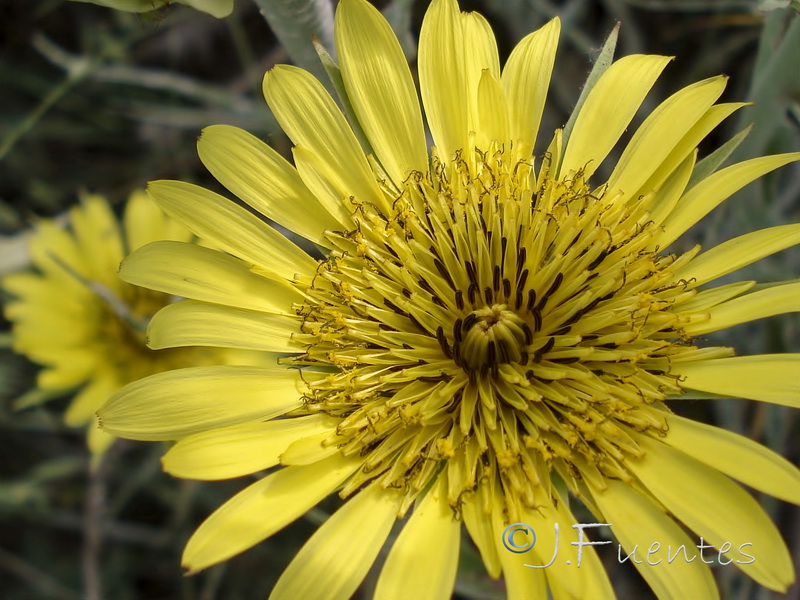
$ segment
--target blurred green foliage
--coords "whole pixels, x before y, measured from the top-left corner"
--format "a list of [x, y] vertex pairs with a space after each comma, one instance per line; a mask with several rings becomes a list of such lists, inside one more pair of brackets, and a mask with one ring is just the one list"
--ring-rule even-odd
[[[261, 99], [260, 78], [274, 64], [291, 60], [322, 73], [303, 43], [311, 27], [323, 41], [330, 40], [328, 1], [237, 0], [233, 14], [223, 21], [176, 4], [142, 14], [115, 12], [95, 5], [53, 0], [3, 0], [0, 13], [0, 274], [26, 265], [25, 239], [36, 217], [58, 217], [77, 200], [78, 190], [99, 191], [118, 203], [150, 179], [177, 178], [221, 189], [200, 166], [193, 145], [202, 126], [224, 122], [248, 129], [288, 155], [289, 144]], [[195, 577], [182, 577], [179, 561], [182, 546], [196, 524], [248, 481], [201, 483], [174, 480], [160, 472], [161, 445], [118, 442], [99, 469], [91, 473], [82, 432], [67, 429], [59, 421], [65, 398], [19, 412], [14, 405], [31, 399], [36, 368], [11, 352], [7, 322], [0, 337], [0, 591], [4, 600], [53, 599], [243, 600], [265, 596], [286, 564], [319, 522], [338, 505], [335, 497], [251, 551]], [[503, 60], [521, 37], [559, 14], [565, 26], [542, 132], [565, 124], [596, 54], [616, 21], [622, 22], [616, 56], [641, 52], [677, 55], [642, 111], [682, 86], [723, 71], [732, 77], [724, 101], [751, 99], [757, 104], [716, 131], [700, 150], [707, 155], [753, 121], [753, 130], [734, 152], [733, 160], [800, 149], [800, 17], [797, 2], [764, 0], [462, 0], [462, 10], [480, 10], [495, 27]], [[709, 245], [758, 228], [799, 220], [800, 212], [800, 170], [795, 165], [750, 187], [701, 223], [689, 237]], [[798, 463], [800, 452], [797, 415], [791, 409], [744, 402], [697, 401], [673, 407], [693, 417], [744, 432]], [[736, 347], [740, 353], [800, 351], [798, 319], [793, 315], [742, 326], [713, 339]], [[416, 39], [428, 0], [378, 0], [413, 62]], [[502, 598], [502, 584], [488, 578], [474, 549], [464, 550], [455, 593], [462, 598]], [[733, 569], [718, 569], [723, 598], [739, 600], [800, 597], [797, 584], [784, 596], [759, 589]], [[800, 254], [790, 251], [753, 265], [745, 276], [769, 282], [798, 277]], [[604, 558], [621, 600], [653, 597], [637, 574], [610, 554]], [[800, 516], [797, 509], [762, 497], [796, 556], [800, 556]], [[374, 568], [363, 587], [367, 598], [377, 572]]]

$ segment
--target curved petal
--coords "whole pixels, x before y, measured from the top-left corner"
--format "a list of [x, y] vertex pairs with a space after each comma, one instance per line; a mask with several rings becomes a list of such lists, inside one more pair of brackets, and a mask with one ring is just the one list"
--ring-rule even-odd
[[554, 64], [560, 31], [560, 20], [556, 17], [544, 26], [522, 39], [512, 51], [503, 69], [502, 76], [502, 85], [507, 100], [512, 141], [517, 147], [519, 158], [524, 159], [532, 154], [540, 125]]
[[719, 330], [763, 318], [793, 312], [800, 312], [800, 283], [796, 282], [772, 287], [746, 294], [715, 306], [707, 310], [708, 319], [695, 321], [684, 325], [684, 329], [688, 334], [693, 336]]
[[694, 168], [698, 151], [694, 151], [670, 174], [659, 188], [653, 195], [648, 206], [650, 217], [654, 225], [658, 226], [665, 220], [679, 201], [687, 186]]
[[468, 532], [477, 547], [489, 575], [494, 578], [499, 577], [502, 569], [498, 552], [496, 533], [492, 525], [491, 513], [484, 513], [481, 495], [485, 493], [485, 486], [476, 491], [476, 495], [465, 498], [462, 505], [462, 517]]
[[254, 215], [221, 196], [196, 185], [175, 181], [157, 181], [148, 183], [148, 191], [160, 207], [169, 215], [182, 223], [199, 237], [212, 243], [217, 247], [249, 263], [289, 280], [293, 279], [297, 273], [308, 278], [313, 277], [317, 264], [309, 255]]
[[[467, 135], [477, 138], [483, 125], [479, 101], [479, 86], [485, 71], [498, 83], [500, 79], [500, 69], [498, 51], [494, 35], [489, 24], [483, 16], [476, 12], [460, 13], [462, 24], [461, 30], [463, 37], [461, 41], [464, 55], [465, 95], [462, 101], [466, 103], [468, 111]], [[473, 148], [468, 145], [464, 149], [467, 156], [471, 156]], [[484, 151], [488, 148], [479, 148]]]
[[192, 240], [193, 236], [189, 230], [175, 220], [169, 219], [144, 190], [138, 190], [133, 192], [125, 206], [123, 221], [123, 227], [125, 235], [126, 253], [130, 253], [151, 242], [162, 240], [168, 240], [188, 242]]
[[280, 455], [294, 441], [331, 430], [336, 421], [324, 415], [311, 415], [300, 417], [277, 419], [264, 422], [248, 423], [197, 433], [186, 437], [175, 443], [161, 459], [165, 471], [177, 477], [201, 480], [220, 480], [251, 474], [278, 464]]
[[345, 86], [359, 122], [378, 158], [395, 184], [401, 185], [410, 170], [426, 173], [428, 164], [427, 148], [421, 110], [416, 90], [406, 59], [392, 29], [377, 9], [364, 0], [343, 0], [337, 7], [335, 25], [336, 45]]
[[288, 369], [233, 366], [213, 366], [178, 369], [145, 377], [119, 390], [98, 412], [101, 425], [106, 431], [120, 437], [147, 441], [174, 440], [202, 431], [258, 420], [265, 420], [288, 412], [301, 406], [305, 387], [297, 371]]
[[800, 354], [768, 354], [675, 363], [670, 368], [670, 374], [680, 376], [682, 388], [715, 394], [725, 397], [737, 397], [768, 402], [800, 408], [800, 378], [790, 376], [800, 372]]
[[584, 177], [588, 179], [600, 165], [616, 143], [633, 118], [650, 89], [671, 58], [652, 55], [629, 55], [613, 63], [597, 81], [581, 109], [566, 145], [564, 156], [559, 173], [561, 177], [567, 177], [570, 172], [583, 170]]
[[303, 437], [292, 442], [280, 456], [280, 462], [284, 465], [304, 465], [317, 462], [339, 451], [336, 443], [330, 444], [325, 442], [334, 435], [335, 435], [335, 425], [313, 435]]
[[715, 105], [708, 109], [704, 115], [693, 125], [674, 147], [667, 157], [663, 159], [649, 178], [633, 196], [645, 195], [654, 189], [658, 188], [661, 184], [678, 166], [720, 123], [735, 112], [749, 103], [727, 103]]
[[326, 174], [326, 168], [318, 156], [304, 147], [297, 145], [292, 148], [292, 152], [297, 171], [303, 182], [328, 210], [338, 221], [346, 224], [346, 228], [354, 227], [352, 216], [352, 206], [349, 195], [343, 193], [341, 188], [327, 178]]
[[[729, 558], [748, 575], [764, 586], [775, 590], [784, 591], [794, 579], [794, 571], [791, 558], [780, 534], [766, 513], [749, 494], [723, 474], [647, 435], [639, 435], [636, 440], [645, 452], [644, 458], [627, 460], [625, 464], [667, 509], [710, 544], [719, 549], [728, 544], [727, 549], [733, 549]], [[756, 557], [748, 563], [749, 557]]]
[[167, 306], [159, 311], [150, 321], [147, 331], [147, 346], [155, 350], [187, 346], [208, 346], [272, 352], [298, 352], [303, 348], [291, 342], [292, 335], [300, 332], [299, 321], [296, 317], [258, 312], [192, 300], [185, 300]]
[[99, 368], [100, 357], [94, 348], [88, 349], [71, 349], [68, 358], [63, 357], [64, 352], [57, 346], [53, 353], [62, 356], [42, 356], [42, 360], [29, 349], [25, 348], [23, 352], [38, 362], [45, 363], [46, 367], [37, 374], [37, 386], [44, 390], [65, 390], [75, 387], [90, 378]]
[[668, 433], [662, 440], [676, 449], [691, 448], [693, 456], [704, 463], [751, 487], [788, 502], [800, 505], [800, 470], [778, 454], [750, 439], [726, 430], [683, 418], [673, 414], [665, 415], [669, 429]]
[[409, 597], [418, 600], [449, 600], [452, 596], [459, 556], [460, 538], [460, 525], [447, 501], [445, 482], [446, 478], [440, 475], [440, 481], [431, 489], [414, 510], [394, 544], [381, 571], [374, 596], [374, 600], [404, 600]]
[[691, 85], [679, 91], [660, 104], [645, 120], [633, 136], [620, 157], [608, 181], [608, 191], [613, 195], [620, 191], [623, 195], [616, 200], [623, 203], [632, 197], [665, 160], [680, 141], [703, 116], [723, 92], [728, 77], [718, 76]]
[[384, 490], [374, 485], [362, 491], [348, 501], [322, 525], [306, 543], [283, 572], [270, 596], [270, 600], [309, 600], [351, 597], [363, 579], [383, 545], [397, 516], [402, 497], [392, 490]]
[[87, 446], [92, 455], [91, 460], [91, 469], [97, 469], [103, 454], [113, 443], [117, 438], [109, 434], [100, 428], [97, 417], [93, 417], [87, 431]]
[[81, 199], [81, 204], [70, 210], [70, 221], [75, 238], [81, 253], [81, 259], [90, 269], [85, 275], [91, 280], [108, 286], [112, 289], [118, 290], [121, 286], [116, 274], [117, 267], [124, 256], [124, 251], [119, 224], [111, 208], [102, 196], [91, 195]]
[[263, 89], [267, 103], [284, 131], [295, 144], [307, 148], [320, 160], [326, 179], [331, 182], [343, 198], [355, 197], [357, 202], [374, 204], [384, 208], [388, 206], [367, 160], [355, 136], [338, 107], [319, 81], [309, 73], [299, 68], [286, 65], [277, 65], [265, 75]]
[[694, 543], [678, 525], [648, 499], [628, 485], [617, 480], [609, 479], [605, 491], [592, 490], [592, 498], [606, 519], [611, 524], [615, 535], [637, 569], [660, 600], [684, 600], [688, 598], [700, 598], [711, 600], [719, 598], [719, 593], [712, 573], [708, 566], [698, 558]]
[[67, 425], [72, 426], [83, 425], [95, 419], [95, 413], [111, 395], [119, 389], [124, 382], [120, 381], [110, 369], [103, 372], [94, 374], [93, 378], [74, 398], [64, 415], [64, 420]]
[[484, 151], [490, 150], [492, 141], [502, 145], [507, 145], [510, 140], [508, 110], [506, 100], [500, 83], [487, 68], [482, 74], [477, 91], [477, 103], [478, 123], [475, 133], [475, 139], [477, 147]]
[[334, 491], [361, 463], [360, 459], [346, 458], [338, 454], [323, 461], [308, 466], [284, 468], [252, 484], [234, 496], [221, 506], [202, 523], [189, 540], [183, 553], [182, 564], [193, 573], [223, 561], [252, 547], [289, 524]]
[[[538, 560], [534, 565], [541, 566], [553, 563], [543, 569], [555, 600], [564, 600], [576, 598], [614, 599], [615, 595], [595, 548], [590, 546], [577, 548], [582, 551], [578, 560], [574, 541], [576, 533], [571, 527], [578, 522], [561, 497], [554, 491], [552, 500], [546, 497], [537, 499], [537, 506], [535, 510], [526, 509], [523, 514], [523, 521], [533, 527], [537, 537], [533, 552]], [[556, 560], [552, 560], [556, 552]], [[531, 556], [528, 561], [535, 560]]]
[[433, 0], [425, 15], [420, 33], [418, 59], [420, 90], [428, 124], [439, 154], [445, 162], [451, 160], [455, 152], [467, 147], [468, 124], [467, 83], [464, 63], [462, 21], [457, 2], [453, 0]]
[[689, 281], [694, 285], [700, 285], [728, 274], [765, 257], [800, 243], [800, 224], [788, 224], [763, 229], [734, 238], [716, 246], [697, 256], [675, 274], [675, 279]]
[[336, 230], [348, 224], [337, 220], [337, 212], [331, 212], [306, 187], [294, 167], [269, 146], [254, 136], [238, 128], [225, 125], [215, 125], [204, 129], [197, 144], [198, 155], [205, 166], [226, 188], [253, 208], [288, 229], [326, 248], [328, 244], [323, 234], [325, 230]]
[[684, 196], [665, 221], [663, 231], [656, 236], [655, 242], [665, 248], [723, 201], [748, 184], [766, 174], [778, 168], [800, 159], [800, 153], [786, 153], [776, 155], [760, 157], [735, 164], [709, 176], [690, 189]]
[[244, 262], [227, 254], [187, 243], [165, 241], [151, 243], [141, 248], [126, 258], [120, 266], [119, 275], [126, 282], [176, 296], [242, 308], [289, 315], [295, 313], [290, 309], [293, 303], [302, 301], [302, 296], [284, 280], [271, 280], [254, 274]]
[[511, 553], [502, 543], [503, 535], [508, 523], [504, 522], [503, 503], [499, 493], [495, 490], [491, 520], [493, 535], [505, 582], [508, 600], [520, 600], [543, 599], [548, 597], [547, 580], [544, 573], [545, 569], [534, 569], [525, 565], [533, 559], [526, 554]]
[[689, 314], [701, 312], [737, 296], [747, 291], [757, 284], [755, 281], [742, 281], [703, 290], [693, 297], [683, 302], [676, 302], [674, 311], [684, 314]]

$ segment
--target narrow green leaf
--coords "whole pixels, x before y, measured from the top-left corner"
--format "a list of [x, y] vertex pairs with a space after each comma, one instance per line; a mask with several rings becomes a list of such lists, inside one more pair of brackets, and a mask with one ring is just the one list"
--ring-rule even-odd
[[359, 143], [365, 154], [373, 154], [373, 150], [364, 132], [359, 123], [344, 85], [340, 68], [321, 41], [315, 37], [312, 40], [314, 47], [333, 87], [341, 102], [343, 111]]
[[715, 172], [730, 156], [738, 147], [747, 136], [752, 128], [752, 124], [746, 127], [727, 142], [697, 163], [694, 168], [688, 184], [687, 185], [687, 190], [707, 177]]
[[314, 35], [327, 47], [333, 47], [334, 40], [333, 27], [334, 18], [332, 4], [329, 0], [254, 0], [271, 29], [287, 51], [295, 65], [312, 72], [319, 80], [324, 81], [325, 71], [318, 59], [311, 42]]
[[617, 23], [612, 30], [606, 40], [597, 58], [582, 90], [578, 100], [564, 128], [563, 135], [563, 143], [562, 147], [566, 148], [568, 140], [577, 117], [586, 99], [594, 86], [602, 75], [612, 64], [620, 27], [620, 23]]

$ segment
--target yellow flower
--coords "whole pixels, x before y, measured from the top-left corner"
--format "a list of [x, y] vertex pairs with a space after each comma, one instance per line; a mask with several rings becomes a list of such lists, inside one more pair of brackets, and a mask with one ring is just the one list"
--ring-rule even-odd
[[[636, 566], [660, 598], [716, 598], [718, 591], [705, 560], [666, 560], [682, 545], [692, 554], [701, 536], [762, 585], [782, 591], [794, 580], [792, 562], [778, 531], [754, 499], [730, 478], [785, 500], [800, 503], [800, 472], [785, 460], [746, 438], [674, 415], [663, 400], [706, 393], [798, 406], [800, 354], [734, 357], [732, 348], [700, 346], [693, 336], [798, 308], [798, 283], [759, 287], [748, 281], [713, 287], [713, 280], [800, 241], [800, 225], [785, 225], [745, 235], [702, 253], [669, 254], [667, 246], [735, 191], [770, 171], [800, 158], [800, 153], [770, 156], [732, 165], [689, 187], [700, 140], [743, 104], [716, 104], [726, 80], [717, 76], [685, 88], [664, 101], [634, 134], [606, 182], [592, 177], [619, 139], [669, 58], [633, 55], [613, 63], [589, 93], [568, 139], [558, 130], [544, 156], [532, 156], [556, 52], [558, 19], [520, 41], [501, 71], [494, 37], [481, 15], [460, 13], [455, 0], [433, 0], [422, 25], [419, 53], [420, 92], [435, 147], [429, 150], [413, 79], [390, 27], [365, 0], [341, 0], [336, 17], [336, 41], [346, 93], [372, 151], [366, 154], [338, 107], [315, 78], [295, 67], [277, 66], [264, 78], [265, 99], [294, 145], [294, 167], [255, 137], [229, 126], [209, 127], [199, 141], [199, 156], [215, 177], [250, 207], [324, 249], [324, 259], [314, 259], [252, 213], [201, 187], [174, 181], [153, 182], [149, 191], [166, 212], [225, 252], [213, 255], [186, 244], [162, 242], [141, 249], [124, 262], [120, 275], [130, 282], [189, 298], [161, 310], [149, 325], [153, 348], [206, 344], [287, 353], [282, 368], [205, 367], [152, 376], [124, 388], [100, 411], [102, 426], [117, 435], [144, 440], [179, 440], [164, 456], [165, 470], [180, 477], [221, 480], [280, 466], [226, 502], [199, 527], [185, 548], [184, 563], [193, 572], [225, 560], [275, 533], [334, 491], [348, 500], [299, 551], [276, 585], [272, 598], [348, 598], [356, 590], [398, 518], [408, 516], [376, 583], [376, 598], [449, 598], [453, 588], [463, 521], [491, 576], [503, 574], [510, 598], [581, 598], [611, 598], [614, 593], [594, 547], [582, 547], [582, 568], [576, 568], [576, 519], [568, 504], [567, 489], [615, 534], [626, 554], [639, 548]], [[538, 541], [526, 555], [509, 552], [502, 540], [514, 522], [533, 528]], [[560, 557], [546, 569], [527, 568], [547, 564], [555, 547]], [[661, 550], [641, 560], [655, 542]], [[509, 540], [521, 545], [526, 529]]]
[[217, 18], [221, 18], [229, 16], [233, 9], [234, 0], [76, 0], [78, 1], [92, 3], [127, 12], [148, 12], [156, 10], [166, 5], [173, 3], [185, 4], [195, 9], [209, 14]]
[[10, 275], [3, 280], [3, 287], [12, 297], [5, 307], [5, 315], [13, 324], [13, 348], [44, 367], [38, 375], [38, 388], [46, 396], [61, 395], [80, 388], [65, 414], [66, 424], [73, 426], [88, 426], [88, 444], [97, 458], [114, 438], [97, 427], [95, 412], [111, 395], [124, 385], [142, 377], [172, 368], [219, 362], [222, 353], [208, 349], [149, 350], [144, 343], [147, 319], [173, 299], [169, 296], [131, 285], [120, 280], [117, 273], [120, 261], [127, 253], [156, 240], [190, 241], [193, 237], [183, 226], [168, 218], [141, 190], [130, 197], [121, 227], [104, 197], [86, 196], [70, 213], [71, 232], [50, 220], [40, 222], [30, 244], [33, 264], [39, 271]]

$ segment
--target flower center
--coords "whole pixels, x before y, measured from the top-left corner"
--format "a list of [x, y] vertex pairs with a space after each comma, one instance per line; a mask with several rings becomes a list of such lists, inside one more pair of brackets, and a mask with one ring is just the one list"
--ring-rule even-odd
[[441, 468], [447, 468], [449, 502], [458, 510], [462, 494], [476, 492], [478, 481], [489, 473], [497, 473], [510, 516], [520, 502], [532, 507], [535, 488], [548, 485], [551, 471], [574, 483], [588, 477], [602, 487], [604, 477], [631, 478], [624, 465], [625, 456], [642, 454], [631, 431], [666, 430], [660, 400], [681, 390], [668, 365], [700, 351], [683, 340], [680, 315], [670, 311], [676, 300], [693, 294], [672, 275], [690, 257], [659, 256], [652, 247], [647, 212], [591, 192], [581, 180], [559, 181], [540, 175], [536, 181], [528, 164], [505, 165], [502, 152], [480, 154], [472, 166], [463, 161], [435, 165], [430, 174], [412, 174], [401, 190], [385, 189], [392, 211], [386, 215], [374, 206], [354, 205], [354, 231], [327, 234], [334, 250], [321, 263], [305, 303], [295, 308], [304, 321], [295, 340], [307, 346], [304, 354], [287, 361], [306, 368], [308, 390], [304, 413], [322, 412], [340, 418], [336, 433], [323, 443], [348, 455], [364, 456], [364, 467], [342, 490], [345, 496], [370, 480], [406, 491], [407, 506]]
[[490, 371], [497, 375], [497, 365], [512, 363], [527, 364], [527, 346], [531, 343], [533, 334], [529, 325], [505, 304], [494, 304], [471, 312], [464, 320], [458, 319], [454, 322], [452, 334], [453, 342], [452, 348], [441, 330], [437, 330], [437, 337], [443, 351], [468, 373], [478, 372], [483, 377]]

